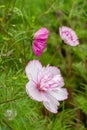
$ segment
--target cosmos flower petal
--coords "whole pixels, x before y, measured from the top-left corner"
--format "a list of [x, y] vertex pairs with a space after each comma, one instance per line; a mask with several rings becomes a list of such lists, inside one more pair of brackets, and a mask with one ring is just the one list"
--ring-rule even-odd
[[29, 79], [29, 81], [26, 86], [26, 92], [28, 93], [29, 97], [30, 97], [35, 100], [40, 102], [44, 102], [43, 103], [46, 108], [47, 109], [51, 112], [53, 113], [57, 113], [58, 108], [59, 104], [59, 100], [60, 101], [67, 99], [68, 95], [68, 93], [66, 89], [64, 88], [62, 88], [64, 84], [64, 81], [59, 69], [58, 69], [55, 67], [54, 67], [47, 65], [47, 67], [42, 67], [41, 63], [37, 60], [32, 60], [34, 61], [29, 62], [26, 68], [26, 73]]
[[45, 41], [41, 42], [36, 39], [35, 39], [32, 46], [33, 51], [36, 55], [36, 56], [40, 57], [42, 53], [46, 47], [46, 42]]
[[41, 49], [37, 47], [37, 46], [33, 44], [33, 52], [34, 52], [36, 56], [40, 57], [42, 53]]
[[48, 97], [47, 99], [46, 94], [47, 93], [41, 92], [36, 88], [35, 84], [32, 84], [34, 83], [30, 81], [30, 82], [27, 83], [26, 87], [26, 91], [29, 96], [30, 97], [34, 100], [41, 102], [42, 101], [48, 101]]
[[47, 39], [49, 34], [49, 32], [47, 28], [43, 27], [37, 31], [34, 36], [35, 39]]
[[60, 71], [57, 67], [53, 66], [49, 66], [49, 64], [46, 68], [46, 70], [47, 70], [51, 73], [53, 74], [51, 75], [56, 75], [60, 74]]
[[72, 46], [76, 46], [80, 43], [79, 42], [78, 38], [74, 30], [68, 27], [64, 26], [63, 26], [59, 28], [59, 33], [62, 40], [64, 40], [64, 44], [65, 43], [68, 45]]
[[38, 77], [41, 78], [43, 78], [43, 76], [47, 78], [47, 77], [49, 74], [53, 76], [57, 75], [61, 75], [60, 71], [57, 67], [53, 66], [51, 66], [47, 65], [46, 67], [42, 67], [42, 71], [40, 72]]
[[41, 63], [37, 60], [32, 60], [34, 61], [30, 61], [27, 65], [25, 69], [26, 74], [29, 80], [35, 81], [36, 82], [37, 81], [38, 73], [42, 68], [42, 67]]
[[42, 27], [44, 28], [39, 29], [35, 34], [34, 36], [34, 40], [32, 45], [32, 49], [35, 55], [39, 57], [40, 57], [46, 47], [46, 42], [48, 38], [49, 32], [46, 28]]
[[59, 101], [60, 101], [64, 100], [68, 98], [68, 93], [66, 89], [67, 88], [58, 88], [53, 91], [49, 91], [49, 94], [54, 97]]
[[44, 105], [47, 110], [51, 112], [56, 114], [58, 110], [59, 102], [56, 100], [57, 99], [49, 95], [49, 101], [47, 101], [43, 102]]
[[[64, 86], [64, 80], [59, 69], [57, 67], [54, 66], [50, 66], [48, 65], [46, 68], [43, 68], [43, 70], [44, 72], [43, 73], [46, 73], [44, 74], [44, 78], [42, 80], [44, 80], [45, 77], [47, 80], [49, 80], [50, 77], [51, 75], [53, 78], [50, 81], [48, 81], [49, 82], [49, 84], [53, 84], [53, 85], [51, 85], [51, 88], [50, 89], [52, 89], [52, 87], [54, 88], [55, 86], [62, 87]], [[40, 76], [39, 79], [40, 79], [41, 75]], [[47, 78], [49, 76], [49, 78]], [[55, 84], [53, 82], [55, 82]], [[50, 75], [50, 76], [49, 76]]]

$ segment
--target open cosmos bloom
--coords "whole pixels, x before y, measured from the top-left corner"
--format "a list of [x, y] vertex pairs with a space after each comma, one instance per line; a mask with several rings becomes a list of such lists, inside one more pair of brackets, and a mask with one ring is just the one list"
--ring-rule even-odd
[[35, 33], [34, 38], [33, 45], [32, 46], [33, 52], [34, 52], [36, 56], [40, 57], [46, 47], [46, 42], [48, 38], [49, 32], [45, 27], [44, 27], [40, 29]]
[[43, 104], [46, 108], [47, 109], [51, 112], [53, 113], [57, 113], [58, 107], [60, 105], [59, 102], [60, 101], [64, 100], [68, 98], [68, 93], [66, 89], [67, 88], [63, 88], [64, 84], [64, 81], [62, 76], [61, 75], [60, 71], [57, 67], [53, 66], [51, 66], [47, 65], [46, 67], [42, 67], [42, 64], [37, 60], [33, 60], [31, 61], [30, 61], [27, 65], [25, 69], [27, 77], [28, 77], [29, 81], [26, 86], [26, 91], [29, 96], [30, 97], [34, 100], [41, 102], [43, 102]]
[[63, 26], [59, 28], [59, 31], [61, 39], [65, 41], [63, 42], [71, 46], [77, 46], [79, 43], [78, 38], [75, 32], [75, 31], [68, 27], [64, 26]]

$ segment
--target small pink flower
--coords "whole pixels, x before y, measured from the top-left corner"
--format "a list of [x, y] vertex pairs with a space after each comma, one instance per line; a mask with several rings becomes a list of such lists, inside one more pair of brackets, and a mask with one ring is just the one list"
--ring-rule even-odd
[[66, 89], [67, 88], [62, 88], [64, 85], [64, 81], [62, 76], [61, 75], [60, 70], [56, 67], [47, 65], [46, 67], [42, 67], [41, 63], [37, 60], [32, 60], [34, 61], [30, 61], [26, 67], [25, 72], [26, 70], [26, 74], [29, 80], [29, 81], [26, 86], [26, 91], [29, 96], [30, 97], [34, 100], [41, 102], [43, 102], [43, 103], [46, 108], [47, 109], [51, 112], [53, 113], [57, 113], [58, 106], [60, 105], [59, 102], [60, 101], [67, 99], [68, 95], [68, 93]]
[[46, 43], [49, 33], [49, 31], [45, 28], [44, 27], [40, 29], [35, 33], [34, 38], [33, 45], [32, 46], [33, 52], [34, 52], [36, 56], [40, 57], [46, 47]]
[[60, 38], [61, 36], [62, 40], [64, 40], [65, 43], [71, 46], [75, 46], [79, 44], [78, 38], [75, 32], [75, 31], [68, 27], [64, 26], [63, 26], [59, 28]]

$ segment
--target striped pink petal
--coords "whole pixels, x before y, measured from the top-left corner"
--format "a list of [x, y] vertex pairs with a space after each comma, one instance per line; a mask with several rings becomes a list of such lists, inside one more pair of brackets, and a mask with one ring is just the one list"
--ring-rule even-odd
[[77, 46], [79, 43], [78, 37], [77, 36], [75, 32], [75, 31], [68, 27], [64, 26], [63, 26], [59, 28], [59, 33], [61, 38], [64, 42], [65, 43], [68, 45], [73, 46]]

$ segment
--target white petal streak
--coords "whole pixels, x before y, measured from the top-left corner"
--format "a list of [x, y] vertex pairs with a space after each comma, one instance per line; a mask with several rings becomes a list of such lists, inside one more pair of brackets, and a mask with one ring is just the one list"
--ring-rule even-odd
[[51, 74], [56, 75], [60, 74], [60, 70], [56, 67], [54, 66], [48, 66], [45, 68], [47, 72], [48, 70]]
[[51, 112], [56, 114], [58, 109], [59, 103], [55, 98], [50, 95], [49, 95], [48, 99], [49, 97], [49, 101], [47, 101], [43, 102], [44, 105], [46, 109], [50, 111]]
[[49, 92], [50, 95], [54, 97], [59, 101], [60, 101], [64, 100], [68, 98], [68, 93], [66, 89], [67, 88], [57, 88], [57, 89], [50, 91]]
[[42, 68], [42, 67], [41, 63], [37, 60], [32, 60], [34, 61], [30, 61], [27, 65], [25, 69], [26, 74], [29, 80], [37, 81], [38, 74], [39, 72]]
[[34, 100], [41, 102], [42, 101], [48, 101], [48, 99], [46, 93], [39, 91], [33, 82], [31, 82], [31, 81], [27, 83], [26, 87], [26, 91], [29, 96], [30, 97]]

